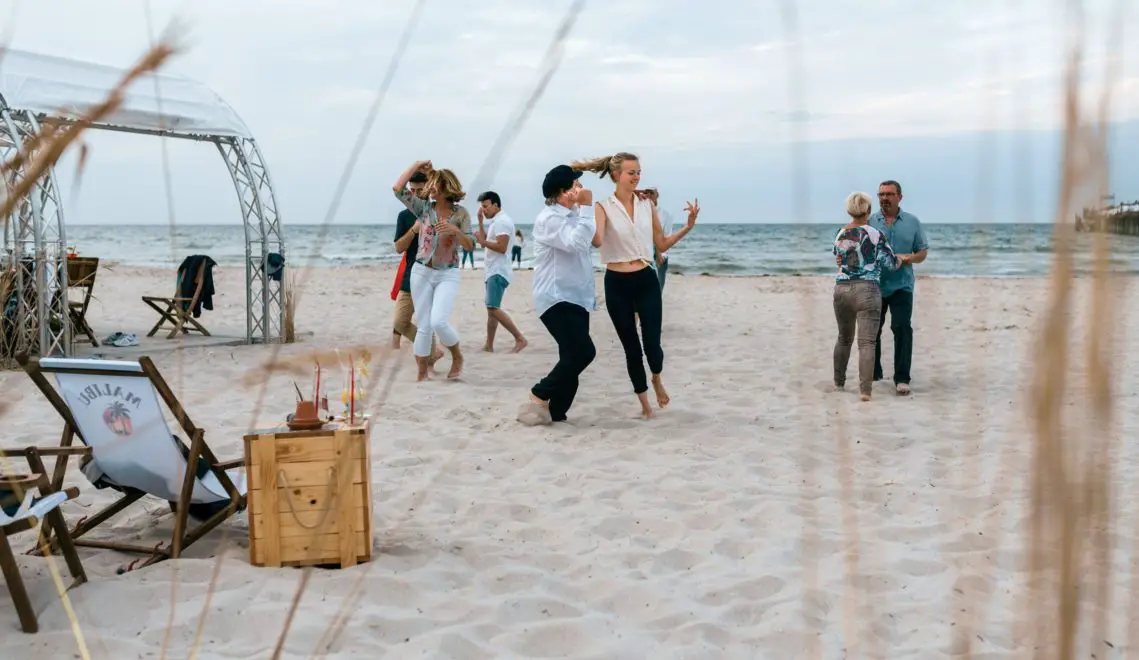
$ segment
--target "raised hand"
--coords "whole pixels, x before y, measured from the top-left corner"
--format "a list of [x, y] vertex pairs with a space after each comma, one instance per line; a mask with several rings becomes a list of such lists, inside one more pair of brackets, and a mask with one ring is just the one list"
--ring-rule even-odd
[[431, 160], [420, 160], [415, 162], [414, 170], [419, 171], [430, 172], [433, 168]]
[[583, 187], [578, 190], [576, 196], [576, 201], [578, 205], [585, 206], [591, 206], [593, 202], [592, 191], [589, 189]]
[[687, 202], [685, 209], [688, 215], [687, 225], [690, 229], [696, 224], [696, 220], [700, 211], [700, 207], [697, 197], [693, 202]]

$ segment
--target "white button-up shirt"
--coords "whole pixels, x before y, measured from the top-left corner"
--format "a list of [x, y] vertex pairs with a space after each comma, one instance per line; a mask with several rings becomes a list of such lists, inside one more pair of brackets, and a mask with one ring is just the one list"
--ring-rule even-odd
[[593, 237], [596, 231], [592, 205], [570, 209], [557, 204], [544, 207], [535, 221], [532, 232], [535, 269], [533, 281], [533, 291], [536, 309], [540, 316], [560, 301], [582, 306], [589, 313], [596, 307], [596, 286], [591, 253]]

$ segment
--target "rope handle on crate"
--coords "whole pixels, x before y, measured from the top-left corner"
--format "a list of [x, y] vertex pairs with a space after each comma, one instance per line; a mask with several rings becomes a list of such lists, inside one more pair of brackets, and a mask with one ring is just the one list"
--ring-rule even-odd
[[291, 487], [289, 486], [287, 477], [284, 470], [279, 470], [278, 478], [285, 488], [285, 498], [289, 511], [296, 522], [299, 526], [307, 530], [313, 530], [322, 527], [326, 521], [330, 511], [333, 511], [332, 501], [338, 496], [335, 489], [336, 481], [336, 467], [329, 467], [328, 492], [326, 496], [328, 504], [322, 513], [319, 520], [313, 525], [308, 525], [302, 522], [296, 512], [292, 499]]

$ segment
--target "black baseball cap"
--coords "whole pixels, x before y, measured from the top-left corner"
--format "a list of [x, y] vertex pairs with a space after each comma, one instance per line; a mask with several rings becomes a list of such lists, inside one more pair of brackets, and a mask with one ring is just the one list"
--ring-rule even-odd
[[573, 187], [573, 182], [580, 178], [583, 173], [573, 170], [570, 166], [562, 164], [555, 167], [546, 174], [542, 184], [542, 191], [544, 199], [554, 197], [564, 191], [568, 190]]

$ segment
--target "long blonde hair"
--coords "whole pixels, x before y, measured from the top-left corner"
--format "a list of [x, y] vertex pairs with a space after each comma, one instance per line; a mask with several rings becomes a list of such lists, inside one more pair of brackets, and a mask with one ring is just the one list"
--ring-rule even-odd
[[638, 157], [634, 154], [626, 152], [619, 152], [609, 156], [571, 162], [570, 166], [573, 170], [581, 172], [591, 172], [598, 173], [603, 179], [606, 175], [615, 182], [616, 176], [621, 170], [624, 161], [639, 161]]
[[437, 188], [436, 200], [445, 200], [451, 203], [457, 203], [463, 200], [466, 195], [457, 176], [450, 169], [426, 170], [427, 180], [424, 186], [422, 195], [426, 196], [428, 190]]

